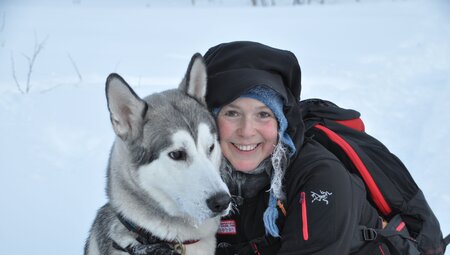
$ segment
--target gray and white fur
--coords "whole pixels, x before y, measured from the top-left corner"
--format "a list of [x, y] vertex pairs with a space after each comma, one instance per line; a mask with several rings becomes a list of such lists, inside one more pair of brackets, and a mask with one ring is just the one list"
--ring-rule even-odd
[[220, 217], [228, 213], [230, 209], [230, 195], [227, 187], [220, 177], [219, 170], [221, 159], [221, 153], [215, 121], [206, 108], [205, 98], [207, 77], [205, 64], [201, 55], [197, 53], [192, 58], [185, 76], [178, 88], [157, 93], [141, 99], [119, 75], [111, 73], [106, 82], [106, 95], [112, 126], [117, 136], [111, 150], [107, 172], [107, 189], [108, 203], [99, 209], [85, 246], [85, 255], [122, 255], [128, 253], [113, 247], [113, 242], [123, 248], [139, 245], [137, 234], [127, 229], [118, 218], [119, 214], [160, 239], [180, 243], [189, 240], [199, 240], [195, 243], [184, 245], [186, 255], [213, 255], [216, 245], [215, 234], [219, 224]]

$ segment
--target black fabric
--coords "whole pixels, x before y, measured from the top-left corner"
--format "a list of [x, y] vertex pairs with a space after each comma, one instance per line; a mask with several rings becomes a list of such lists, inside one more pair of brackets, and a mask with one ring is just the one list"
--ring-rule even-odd
[[264, 188], [267, 190], [267, 188], [270, 183], [270, 178], [268, 174], [264, 172], [257, 174], [248, 174], [241, 172], [237, 171], [233, 171], [231, 174], [230, 181], [226, 182], [229, 188], [229, 190], [232, 196], [237, 198], [244, 199], [253, 197]]
[[[348, 120], [358, 118], [360, 117], [360, 113], [354, 110], [350, 109], [344, 109], [339, 107], [335, 104], [329, 101], [324, 100], [320, 99], [307, 99], [300, 102], [302, 113], [302, 119], [307, 120], [308, 127], [307, 125], [306, 129], [311, 128], [311, 125], [317, 123], [317, 121], [321, 121], [325, 119], [336, 120]], [[316, 121], [309, 121], [314, 120]]]
[[[388, 245], [381, 239], [373, 242], [369, 242], [364, 245], [357, 253], [353, 253], [350, 255], [395, 255], [390, 252]], [[400, 254], [403, 255], [408, 255], [406, 254]]]
[[378, 254], [383, 254], [387, 250], [389, 254], [396, 255], [419, 255], [421, 254], [418, 249], [417, 241], [411, 237], [407, 228], [405, 227], [398, 229], [397, 228], [402, 224], [403, 220], [400, 215], [395, 215], [389, 222], [385, 228], [381, 229], [369, 229], [365, 227], [362, 227], [362, 233], [366, 233], [367, 230], [369, 230], [375, 234], [372, 234], [373, 239], [367, 239], [363, 237], [365, 236], [360, 234], [361, 246], [353, 255]]
[[294, 54], [289, 51], [273, 48], [256, 42], [240, 41], [235, 42], [223, 43], [209, 49], [204, 56], [208, 74], [208, 87], [206, 97], [209, 106], [213, 108], [222, 106], [231, 102], [244, 92], [253, 87], [259, 85], [266, 85], [272, 88], [279, 93], [286, 101], [294, 99], [296, 101], [300, 100], [301, 82], [301, 73], [299, 64]]

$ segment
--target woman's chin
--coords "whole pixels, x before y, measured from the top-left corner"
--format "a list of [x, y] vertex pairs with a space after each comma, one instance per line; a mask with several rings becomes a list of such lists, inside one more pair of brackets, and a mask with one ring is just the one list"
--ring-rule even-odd
[[238, 171], [246, 173], [248, 173], [254, 170], [258, 166], [260, 162], [236, 162], [234, 163], [232, 162], [233, 167]]

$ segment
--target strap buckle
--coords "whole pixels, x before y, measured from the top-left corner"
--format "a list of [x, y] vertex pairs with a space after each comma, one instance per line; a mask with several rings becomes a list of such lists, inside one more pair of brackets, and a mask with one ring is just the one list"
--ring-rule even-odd
[[378, 234], [376, 230], [372, 228], [363, 228], [362, 231], [362, 235], [364, 240], [367, 241], [372, 241], [376, 239]]

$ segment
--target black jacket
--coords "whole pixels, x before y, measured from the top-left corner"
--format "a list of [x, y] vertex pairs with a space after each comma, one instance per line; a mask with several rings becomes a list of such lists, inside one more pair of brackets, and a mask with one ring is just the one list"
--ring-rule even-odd
[[[319, 144], [306, 137], [304, 144], [287, 171], [285, 177], [285, 189], [287, 198], [283, 205], [286, 211], [286, 217], [279, 208], [280, 215], [278, 222], [281, 237], [280, 241], [268, 246], [264, 244], [253, 247], [259, 251], [261, 255], [272, 254], [294, 255], [309, 254], [320, 255], [331, 254], [350, 254], [353, 238], [357, 233], [359, 225], [375, 228], [379, 227], [379, 218], [377, 212], [366, 200], [366, 193], [363, 182], [359, 178], [349, 173], [336, 158]], [[216, 254], [234, 254], [232, 250], [240, 247], [230, 247], [229, 244], [241, 246], [265, 235], [264, 224], [262, 220], [268, 201], [267, 189], [263, 189], [256, 197], [247, 200], [231, 215], [221, 220], [228, 227], [227, 231], [221, 228], [217, 236], [218, 242], [218, 247], [227, 247], [229, 248], [219, 248]]]

